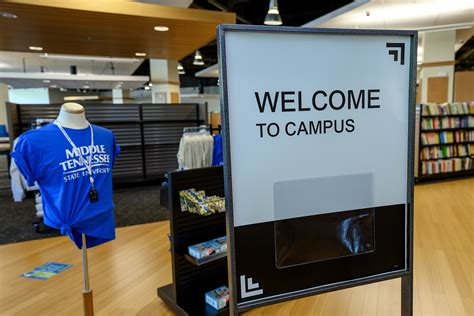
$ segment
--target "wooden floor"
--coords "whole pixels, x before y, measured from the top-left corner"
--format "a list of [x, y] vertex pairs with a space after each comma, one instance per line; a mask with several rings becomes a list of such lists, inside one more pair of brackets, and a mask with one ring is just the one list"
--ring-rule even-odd
[[[473, 279], [474, 275], [474, 179], [417, 186], [415, 193], [415, 253], [414, 304], [415, 315], [474, 315]], [[169, 243], [167, 239], [168, 221], [117, 229], [117, 240], [89, 251], [92, 283], [96, 315], [171, 315], [170, 311], [156, 295], [156, 288], [171, 282], [170, 257], [168, 253]], [[82, 283], [81, 254], [67, 238], [54, 238], [8, 245], [0, 247], [0, 315], [82, 315]], [[400, 315], [400, 281], [394, 280], [288, 302], [251, 311], [249, 315]], [[74, 264], [72, 268], [46, 281], [21, 278], [20, 274], [49, 261]]]

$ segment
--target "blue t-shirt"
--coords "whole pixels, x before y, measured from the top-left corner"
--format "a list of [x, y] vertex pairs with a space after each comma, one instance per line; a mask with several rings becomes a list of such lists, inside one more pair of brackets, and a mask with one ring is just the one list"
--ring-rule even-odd
[[214, 135], [213, 157], [212, 164], [214, 166], [218, 166], [223, 164], [223, 158], [222, 139], [222, 135], [220, 134], [216, 134], [218, 135]]
[[95, 188], [98, 192], [98, 201], [91, 203], [89, 195], [91, 187], [89, 176], [87, 170], [80, 157], [56, 125], [49, 124], [39, 129], [28, 131], [21, 135], [11, 155], [28, 184], [32, 186], [36, 180], [40, 188], [42, 198], [44, 214], [44, 224], [61, 230], [61, 234], [69, 236], [80, 250], [82, 246], [82, 234], [86, 234], [86, 246], [90, 248], [108, 241], [115, 239], [114, 206], [112, 196], [112, 168], [116, 158], [120, 151], [120, 147], [116, 144], [114, 134], [109, 130], [92, 124], [94, 135], [94, 147], [91, 146], [91, 137], [90, 128], [80, 129], [63, 128], [82, 154], [87, 162], [92, 151], [91, 162]]

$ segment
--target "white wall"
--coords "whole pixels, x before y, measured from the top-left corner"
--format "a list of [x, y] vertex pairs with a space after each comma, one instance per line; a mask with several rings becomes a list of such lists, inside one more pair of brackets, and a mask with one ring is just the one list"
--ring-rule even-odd
[[78, 92], [75, 90], [61, 91], [58, 89], [49, 89], [48, 94], [49, 92], [49, 103], [52, 104], [60, 104], [65, 103], [64, 98], [68, 96], [95, 96], [99, 94], [98, 92], [88, 92], [84, 93], [82, 92]]
[[9, 101], [13, 103], [26, 104], [49, 104], [50, 102], [49, 93], [48, 88], [32, 88], [28, 89], [9, 89]]
[[212, 112], [215, 111], [220, 112], [220, 100], [219, 95], [212, 94], [194, 95], [187, 95], [181, 94], [181, 103], [197, 103], [202, 104], [206, 102], [208, 103], [208, 112]]

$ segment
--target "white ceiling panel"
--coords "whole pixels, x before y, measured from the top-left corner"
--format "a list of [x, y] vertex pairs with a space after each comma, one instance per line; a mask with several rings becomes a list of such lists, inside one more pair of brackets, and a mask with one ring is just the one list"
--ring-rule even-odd
[[[112, 58], [104, 60], [104, 57], [85, 56], [78, 56], [66, 55], [42, 57], [42, 54], [34, 53], [30, 53], [10, 52], [0, 51], [0, 82], [10, 85], [15, 88], [61, 87], [68, 89], [84, 89], [84, 86], [89, 86], [89, 89], [112, 89], [118, 85], [125, 89], [134, 89], [141, 86], [149, 80], [149, 76], [130, 76], [144, 60], [132, 58], [128, 59]], [[70, 75], [70, 66], [77, 66], [77, 75]]]
[[57, 74], [43, 73], [29, 73], [7, 72], [0, 72], [0, 81], [15, 88], [38, 88], [42, 87], [72, 89], [101, 90], [109, 90], [114, 88], [127, 89], [135, 89], [140, 87], [149, 81], [149, 76], [131, 76], [109, 75], [96, 75], [92, 74], [86, 75]]
[[455, 24], [470, 24], [474, 25], [474, 0], [374, 0], [353, 9], [330, 19], [319, 18], [305, 25], [307, 27], [351, 28], [388, 29], [416, 29], [432, 27], [447, 26]]
[[[45, 58], [40, 56], [44, 54], [34, 53], [10, 52], [0, 51], [0, 72], [40, 72], [42, 65], [44, 73], [70, 73], [70, 66], [76, 66], [78, 74], [103, 74], [110, 75], [115, 73], [117, 75], [131, 75], [140, 65], [143, 59], [128, 59], [132, 62], [119, 62], [123, 59], [116, 59], [117, 62], [104, 61], [100, 61], [94, 60], [94, 56], [89, 56], [89, 60], [77, 60], [75, 56], [69, 54], [70, 59], [65, 58], [60, 60], [52, 58]], [[66, 57], [68, 55], [60, 55]], [[112, 71], [112, 63], [114, 69]], [[84, 58], [84, 56], [79, 57]]]

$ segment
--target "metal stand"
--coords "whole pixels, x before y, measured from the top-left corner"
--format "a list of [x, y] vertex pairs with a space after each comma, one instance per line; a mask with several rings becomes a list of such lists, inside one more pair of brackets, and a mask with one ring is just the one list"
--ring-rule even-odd
[[401, 278], [401, 315], [406, 316], [412, 316], [413, 314], [413, 272], [410, 272], [409, 274]]
[[84, 283], [83, 298], [84, 316], [94, 316], [93, 299], [93, 294], [89, 284], [89, 279], [88, 262], [87, 253], [86, 238], [85, 234], [82, 234], [82, 261], [83, 265]]

